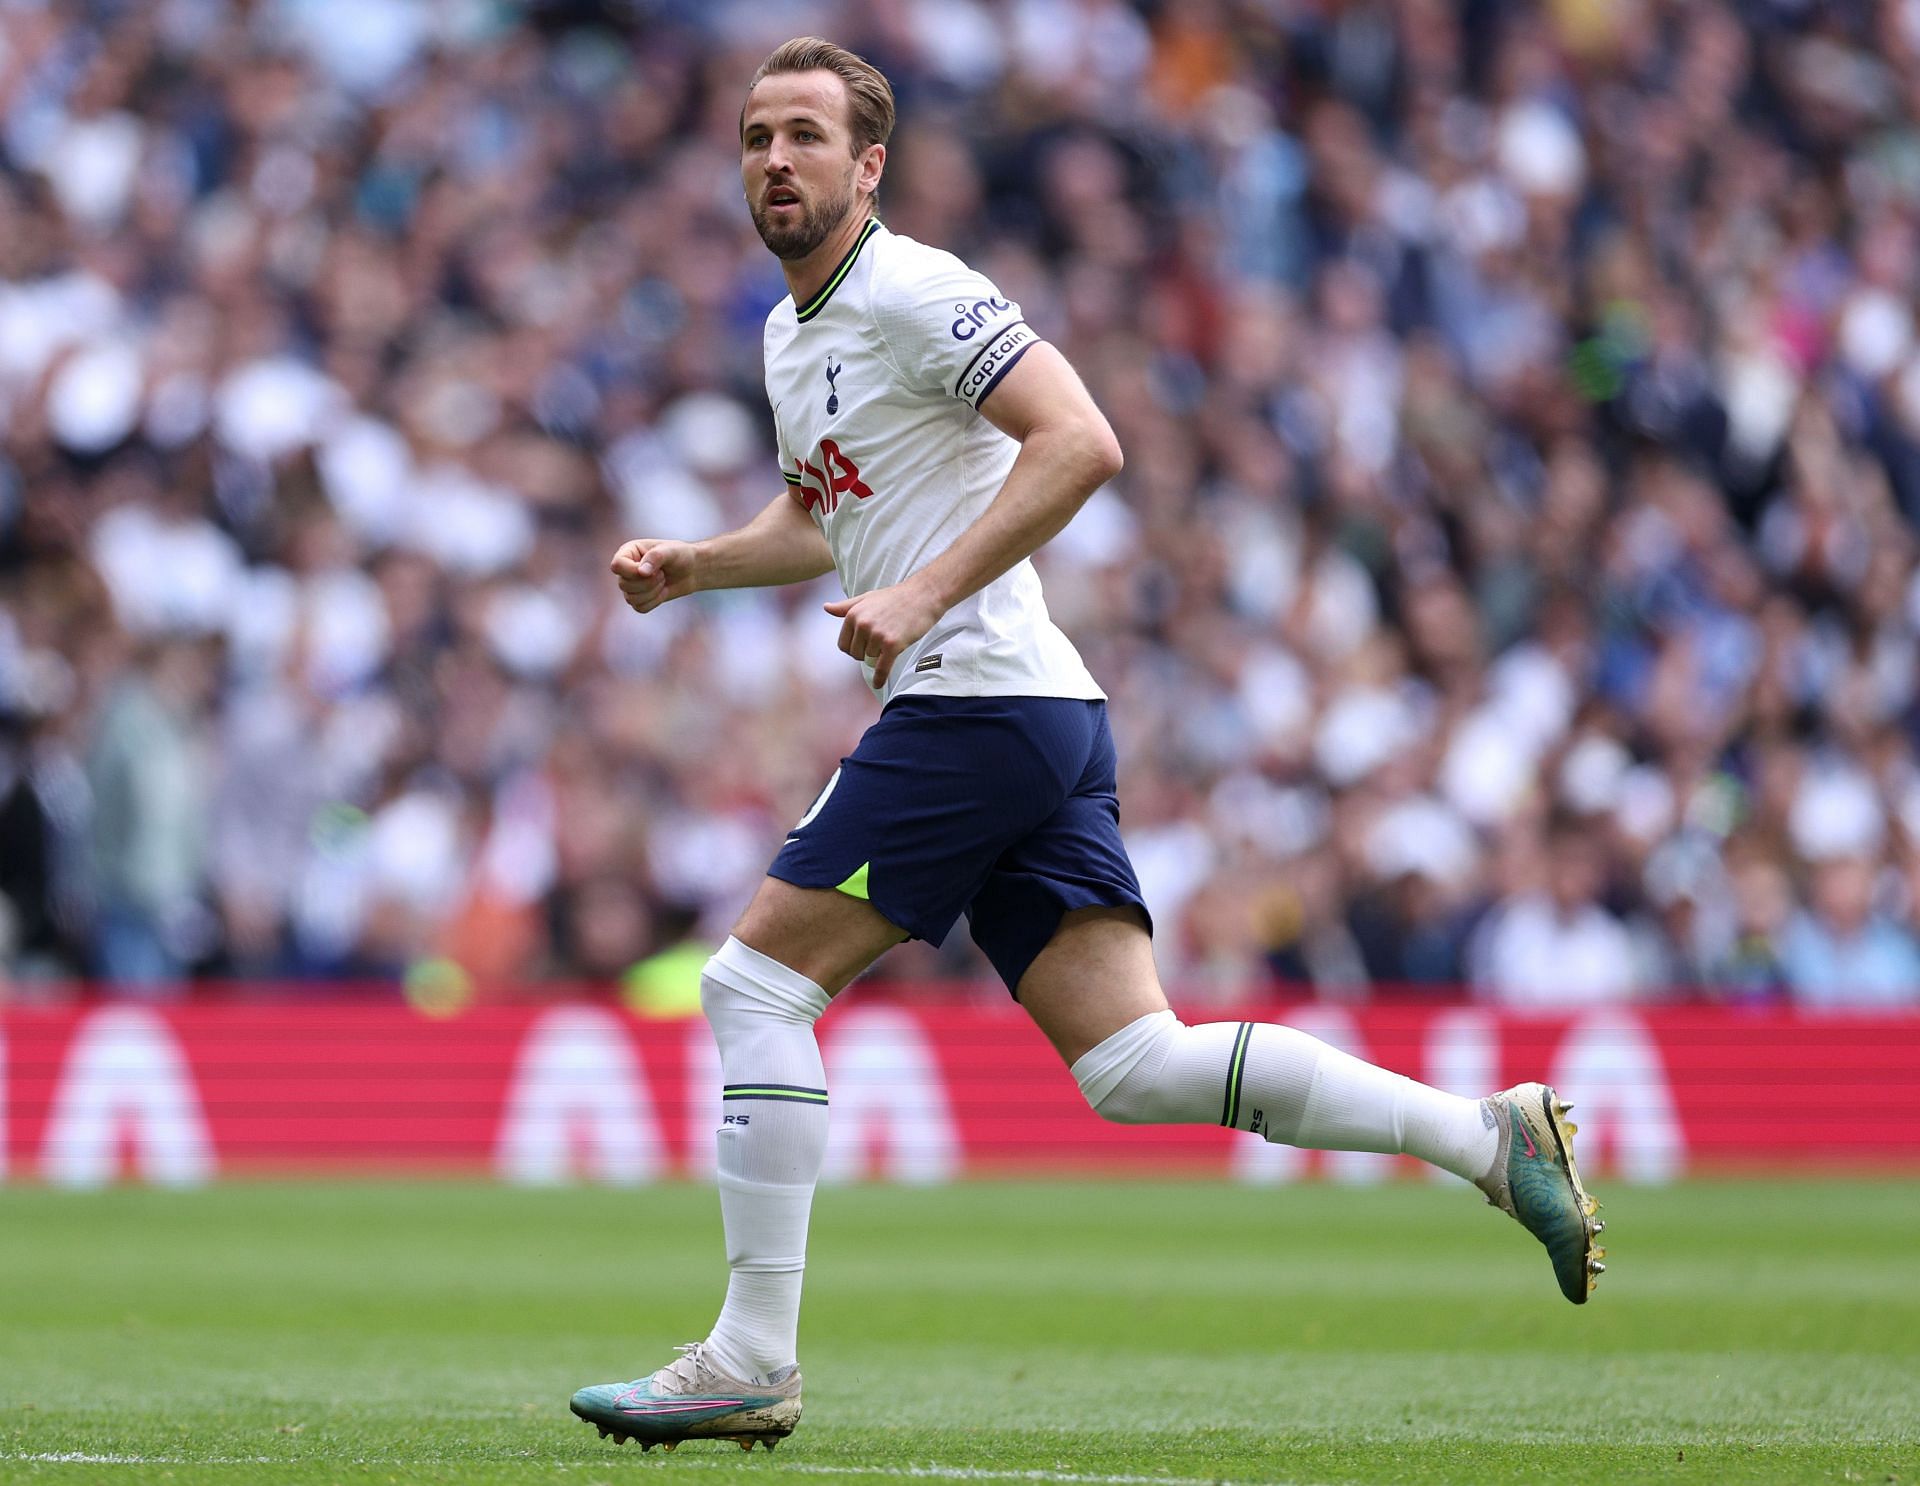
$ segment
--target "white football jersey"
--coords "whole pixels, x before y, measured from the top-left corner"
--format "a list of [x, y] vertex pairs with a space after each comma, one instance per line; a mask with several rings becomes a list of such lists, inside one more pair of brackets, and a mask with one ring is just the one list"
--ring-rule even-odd
[[[1015, 461], [1019, 446], [978, 412], [999, 381], [1038, 339], [1015, 305], [953, 255], [895, 234], [873, 219], [825, 284], [803, 307], [786, 298], [769, 315], [765, 335], [765, 374], [785, 480], [828, 540], [843, 588], [850, 597], [898, 583], [939, 555], [989, 507]], [[1025, 560], [948, 611], [920, 641], [896, 659], [883, 699], [900, 695], [1104, 697], [1071, 643], [1051, 621], [1032, 562]]]

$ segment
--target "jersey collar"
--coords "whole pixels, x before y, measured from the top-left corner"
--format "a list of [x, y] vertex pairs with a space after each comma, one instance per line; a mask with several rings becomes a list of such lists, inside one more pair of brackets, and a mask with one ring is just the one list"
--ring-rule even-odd
[[850, 271], [865, 245], [882, 228], [878, 219], [870, 217], [851, 248], [816, 294], [803, 306], [797, 307], [796, 316], [799, 323], [805, 324], [821, 312]]

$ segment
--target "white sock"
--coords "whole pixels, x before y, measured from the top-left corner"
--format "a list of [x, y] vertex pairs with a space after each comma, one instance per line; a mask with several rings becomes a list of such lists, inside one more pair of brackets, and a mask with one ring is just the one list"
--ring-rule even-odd
[[1109, 1037], [1073, 1064], [1072, 1073], [1095, 1111], [1121, 1123], [1214, 1123], [1259, 1133], [1269, 1141], [1313, 1149], [1408, 1153], [1472, 1181], [1489, 1171], [1497, 1148], [1497, 1130], [1478, 1101], [1449, 1094], [1364, 1062], [1298, 1030], [1282, 1025], [1218, 1022], [1186, 1027], [1170, 1010], [1143, 1016]]
[[816, 983], [730, 937], [702, 970], [702, 1003], [719, 1048], [723, 1083], [723, 1122], [717, 1134], [717, 1178], [731, 1275], [724, 1306], [706, 1343], [716, 1364], [745, 1381], [766, 1380], [796, 1362], [797, 1330], [811, 1201], [824, 1157], [828, 1117], [825, 1072], [812, 1027], [830, 999]]

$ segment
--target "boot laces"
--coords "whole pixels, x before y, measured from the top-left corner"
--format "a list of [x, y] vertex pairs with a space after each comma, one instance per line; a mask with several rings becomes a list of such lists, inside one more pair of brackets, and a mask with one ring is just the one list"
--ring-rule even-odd
[[681, 1354], [676, 1360], [659, 1370], [654, 1376], [655, 1383], [665, 1391], [675, 1393], [699, 1393], [706, 1384], [718, 1378], [716, 1372], [704, 1355], [704, 1341], [676, 1345], [675, 1350]]

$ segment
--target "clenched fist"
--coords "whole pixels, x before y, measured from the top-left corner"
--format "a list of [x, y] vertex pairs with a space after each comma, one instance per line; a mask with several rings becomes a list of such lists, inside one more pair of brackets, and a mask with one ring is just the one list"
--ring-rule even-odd
[[611, 567], [626, 602], [637, 612], [647, 613], [665, 602], [697, 591], [696, 550], [693, 544], [677, 540], [635, 539], [623, 545], [612, 560]]

